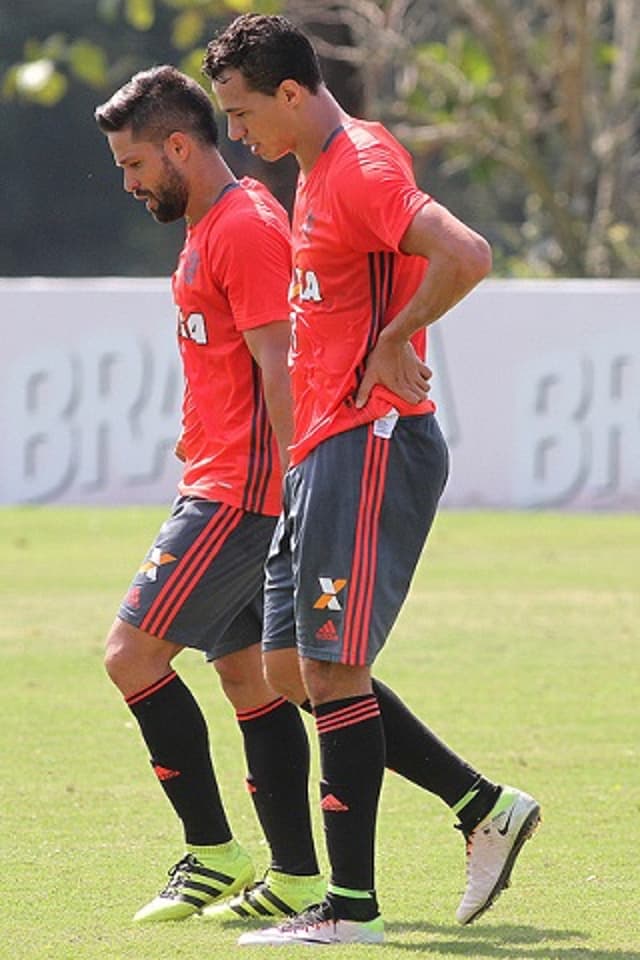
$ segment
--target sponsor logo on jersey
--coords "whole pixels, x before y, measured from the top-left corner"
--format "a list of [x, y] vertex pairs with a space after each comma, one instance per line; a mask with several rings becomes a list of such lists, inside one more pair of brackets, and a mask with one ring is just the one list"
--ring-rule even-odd
[[181, 338], [189, 340], [199, 345], [207, 345], [208, 339], [205, 317], [199, 313], [192, 313], [186, 316], [180, 310], [178, 313], [178, 334]]
[[289, 300], [292, 301], [298, 298], [303, 302], [310, 301], [317, 302], [321, 302], [323, 298], [318, 278], [315, 272], [311, 270], [304, 270], [299, 267], [295, 267], [289, 290]]

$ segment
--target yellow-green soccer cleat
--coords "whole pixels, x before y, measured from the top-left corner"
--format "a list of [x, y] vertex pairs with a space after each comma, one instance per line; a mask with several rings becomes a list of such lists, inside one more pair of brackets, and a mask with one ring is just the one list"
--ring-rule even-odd
[[384, 939], [384, 923], [380, 915], [368, 921], [356, 921], [346, 920], [335, 917], [330, 902], [325, 901], [273, 927], [243, 933], [238, 940], [238, 945], [275, 945], [299, 943], [308, 945], [315, 944], [328, 945], [351, 944], [381, 944]]
[[240, 923], [254, 920], [281, 919], [294, 915], [323, 900], [326, 893], [326, 884], [320, 875], [306, 876], [296, 876], [269, 870], [262, 879], [224, 902], [213, 904], [203, 909], [198, 916], [204, 920], [210, 920], [220, 923]]
[[165, 888], [150, 902], [137, 911], [133, 919], [136, 923], [183, 920], [198, 913], [204, 908], [234, 894], [252, 882], [256, 874], [250, 857], [235, 840], [224, 844], [208, 847], [188, 846], [186, 855], [169, 870], [169, 881]]

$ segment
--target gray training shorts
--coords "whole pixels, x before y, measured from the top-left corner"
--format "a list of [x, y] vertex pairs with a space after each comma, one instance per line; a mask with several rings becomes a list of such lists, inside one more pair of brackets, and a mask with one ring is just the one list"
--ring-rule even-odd
[[137, 572], [119, 609], [121, 619], [157, 637], [203, 651], [213, 660], [260, 642], [262, 633], [264, 564], [276, 522], [276, 518], [251, 513], [222, 503], [182, 496], [175, 500], [171, 514], [162, 526], [144, 561]]
[[264, 645], [265, 652], [296, 646], [302, 657], [359, 666], [372, 664], [383, 646], [404, 601], [448, 476], [448, 451], [434, 414], [398, 418], [393, 415], [332, 437], [317, 446], [301, 463], [290, 469], [285, 478], [285, 508], [276, 528], [266, 567]]

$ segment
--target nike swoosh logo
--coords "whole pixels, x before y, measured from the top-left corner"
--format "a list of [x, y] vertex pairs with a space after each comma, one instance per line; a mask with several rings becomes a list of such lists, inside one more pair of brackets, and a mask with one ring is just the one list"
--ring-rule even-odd
[[502, 828], [497, 828], [497, 832], [502, 836], [506, 836], [511, 822], [514, 811], [513, 806], [509, 812], [509, 815], [505, 824]]

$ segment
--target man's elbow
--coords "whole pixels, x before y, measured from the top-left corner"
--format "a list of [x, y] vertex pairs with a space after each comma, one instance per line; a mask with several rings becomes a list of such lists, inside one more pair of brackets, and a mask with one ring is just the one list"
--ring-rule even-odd
[[492, 271], [492, 252], [491, 247], [487, 240], [478, 234], [475, 234], [473, 248], [466, 260], [466, 266], [469, 276], [470, 285], [474, 286], [486, 277]]

